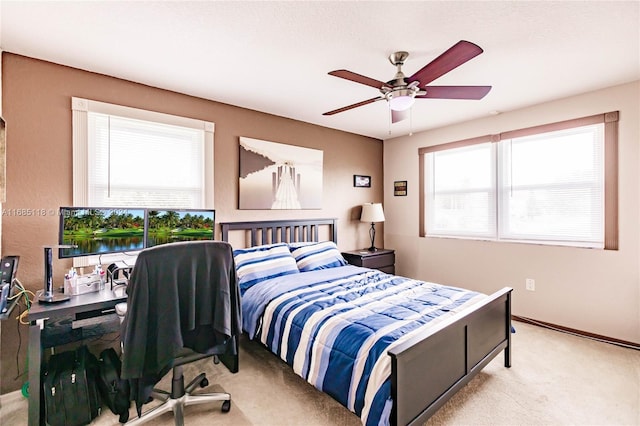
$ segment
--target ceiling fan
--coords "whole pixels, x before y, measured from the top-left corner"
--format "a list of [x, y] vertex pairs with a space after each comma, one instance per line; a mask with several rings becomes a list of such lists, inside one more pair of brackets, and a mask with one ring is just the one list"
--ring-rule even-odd
[[408, 117], [408, 112], [416, 99], [430, 98], [435, 99], [465, 99], [478, 100], [483, 98], [490, 90], [492, 86], [426, 86], [431, 82], [475, 57], [484, 51], [478, 46], [465, 40], [461, 40], [407, 79], [401, 68], [410, 53], [403, 51], [395, 52], [389, 56], [389, 61], [398, 68], [394, 78], [385, 83], [347, 70], [334, 70], [328, 74], [376, 88], [381, 92], [380, 96], [327, 112], [322, 115], [332, 115], [382, 100], [388, 100], [393, 124]]

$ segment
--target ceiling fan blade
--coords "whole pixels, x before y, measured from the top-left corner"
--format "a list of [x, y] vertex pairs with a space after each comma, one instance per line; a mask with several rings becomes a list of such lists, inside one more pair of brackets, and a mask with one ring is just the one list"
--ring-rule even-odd
[[392, 86], [384, 82], [373, 79], [347, 70], [336, 70], [328, 73], [328, 74], [362, 84], [380, 89], [383, 87], [387, 87], [391, 88]]
[[481, 99], [491, 90], [492, 86], [428, 86], [424, 87], [427, 93], [423, 95], [416, 95], [415, 98], [426, 98], [449, 99], [466, 99], [477, 100]]
[[401, 111], [391, 110], [391, 113], [392, 123], [395, 123], [407, 119], [409, 115], [409, 109]]
[[420, 81], [420, 86], [424, 86], [434, 80], [459, 66], [483, 52], [479, 46], [465, 40], [461, 40], [410, 77], [407, 82]]
[[343, 107], [338, 109], [323, 113], [323, 115], [332, 115], [352, 109], [358, 107], [362, 106], [384, 99], [384, 97], [377, 97], [371, 99], [359, 102], [358, 103]]

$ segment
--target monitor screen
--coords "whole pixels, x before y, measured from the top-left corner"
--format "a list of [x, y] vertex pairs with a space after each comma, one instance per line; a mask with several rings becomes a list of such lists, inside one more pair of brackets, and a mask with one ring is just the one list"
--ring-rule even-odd
[[174, 209], [167, 209], [159, 210], [147, 209], [147, 215], [146, 222], [147, 226], [146, 247], [150, 247], [171, 242], [201, 240], [210, 240], [214, 238], [215, 210], [206, 210], [186, 209], [182, 210]]
[[145, 215], [145, 208], [98, 208], [76, 207], [60, 207], [59, 245], [74, 245], [74, 248], [60, 248], [58, 257], [65, 258], [121, 252], [138, 251], [144, 249]]

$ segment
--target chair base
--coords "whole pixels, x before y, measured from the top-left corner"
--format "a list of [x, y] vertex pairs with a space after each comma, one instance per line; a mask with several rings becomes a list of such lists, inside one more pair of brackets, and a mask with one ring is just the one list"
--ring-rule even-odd
[[184, 410], [185, 406], [207, 403], [215, 401], [224, 401], [222, 405], [222, 412], [228, 412], [230, 409], [231, 397], [229, 393], [215, 393], [199, 394], [195, 395], [190, 393], [198, 386], [204, 387], [208, 385], [208, 381], [204, 373], [200, 374], [190, 382], [187, 386], [183, 388], [184, 380], [181, 366], [175, 366], [173, 370], [172, 393], [154, 389], [152, 395], [154, 399], [159, 399], [163, 401], [160, 405], [146, 411], [141, 416], [126, 423], [127, 426], [132, 425], [134, 426], [148, 422], [167, 412], [172, 411], [174, 415], [175, 426], [184, 426]]

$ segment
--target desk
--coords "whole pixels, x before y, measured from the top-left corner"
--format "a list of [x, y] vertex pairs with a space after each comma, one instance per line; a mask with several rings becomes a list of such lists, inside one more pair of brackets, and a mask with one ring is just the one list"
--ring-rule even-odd
[[[29, 353], [28, 357], [29, 367], [29, 399], [28, 422], [29, 426], [35, 426], [44, 425], [41, 380], [41, 372], [43, 361], [43, 352], [44, 346], [42, 338], [42, 332], [49, 322], [65, 318], [72, 318], [72, 328], [80, 328], [95, 322], [95, 318], [112, 313], [116, 304], [127, 300], [124, 292], [117, 295], [109, 287], [101, 291], [74, 296], [67, 301], [51, 304], [33, 303], [29, 311], [28, 318], [30, 324], [29, 329]], [[88, 314], [96, 313], [94, 317], [82, 318]]]

